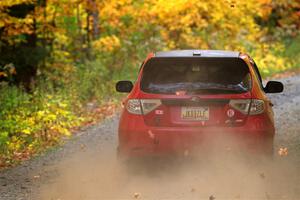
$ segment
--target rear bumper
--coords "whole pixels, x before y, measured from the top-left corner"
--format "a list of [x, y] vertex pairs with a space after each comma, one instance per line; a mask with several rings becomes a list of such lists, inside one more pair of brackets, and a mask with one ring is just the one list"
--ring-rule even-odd
[[131, 157], [153, 155], [185, 154], [187, 151], [189, 152], [200, 149], [225, 150], [229, 150], [240, 151], [244, 150], [256, 153], [262, 153], [272, 154], [273, 148], [274, 127], [272, 123], [267, 123], [260, 120], [256, 117], [252, 119], [249, 117], [247, 121], [243, 126], [237, 127], [152, 127], [145, 125], [142, 116], [134, 116], [129, 119], [125, 117], [121, 117], [119, 128], [119, 152], [121, 156]]

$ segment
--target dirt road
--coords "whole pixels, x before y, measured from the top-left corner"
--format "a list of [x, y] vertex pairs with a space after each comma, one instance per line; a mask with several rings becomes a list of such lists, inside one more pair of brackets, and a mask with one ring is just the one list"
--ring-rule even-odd
[[237, 160], [227, 159], [214, 160], [206, 159], [191, 163], [187, 161], [178, 163], [170, 163], [159, 168], [149, 168], [145, 171], [130, 172], [118, 164], [115, 155], [118, 116], [113, 117], [101, 124], [84, 130], [61, 147], [24, 163], [12, 169], [0, 172], [0, 200], [29, 199], [69, 200], [86, 199], [217, 199], [300, 199], [300, 75], [288, 78], [282, 79], [285, 85], [285, 93], [269, 95], [275, 106], [277, 134], [276, 139], [276, 151], [281, 147], [288, 147], [288, 155], [283, 157], [276, 156], [274, 160], [259, 163], [253, 162], [241, 162]]

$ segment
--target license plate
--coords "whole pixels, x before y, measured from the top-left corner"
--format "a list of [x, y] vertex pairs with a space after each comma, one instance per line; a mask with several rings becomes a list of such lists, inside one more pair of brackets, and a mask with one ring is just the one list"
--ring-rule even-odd
[[198, 120], [200, 121], [209, 120], [209, 108], [207, 107], [181, 107], [181, 118], [185, 120]]

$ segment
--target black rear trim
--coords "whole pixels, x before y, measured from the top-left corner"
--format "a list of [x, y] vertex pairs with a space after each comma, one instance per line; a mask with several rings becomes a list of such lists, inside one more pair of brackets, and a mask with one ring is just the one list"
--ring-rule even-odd
[[194, 101], [191, 99], [161, 99], [162, 104], [172, 106], [197, 106], [214, 105], [223, 105], [228, 104], [230, 100], [228, 99], [200, 99], [196, 101]]
[[198, 56], [202, 57], [219, 58], [238, 58], [240, 54], [240, 52], [234, 51], [213, 50], [199, 50], [195, 49], [193, 50], [181, 50], [165, 51], [157, 52], [155, 53], [155, 57], [194, 57], [195, 55]]

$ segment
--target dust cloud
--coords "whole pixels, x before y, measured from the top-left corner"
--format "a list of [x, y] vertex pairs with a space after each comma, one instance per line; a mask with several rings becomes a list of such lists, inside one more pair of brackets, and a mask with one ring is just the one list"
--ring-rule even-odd
[[[107, 144], [100, 149], [87, 148], [78, 153], [62, 163], [57, 167], [57, 176], [52, 179], [46, 184], [42, 186], [38, 199], [50, 200], [121, 199], [208, 199], [212, 200], [227, 199], [300, 199], [300, 173], [299, 168], [295, 160], [288, 155], [283, 157], [277, 156], [272, 159], [259, 158], [247, 155], [232, 153], [234, 151], [223, 145], [224, 141], [224, 137], [209, 144], [212, 147], [210, 151], [199, 150], [191, 156], [187, 155], [174, 159], [153, 159], [128, 165], [116, 159], [115, 145]], [[231, 141], [230, 147], [235, 146], [235, 141], [227, 138], [227, 142]]]

